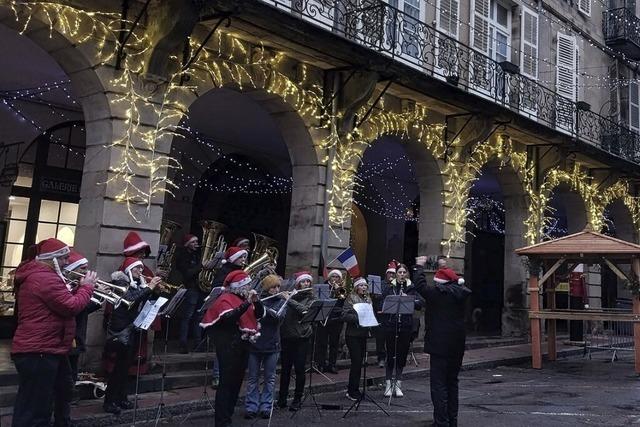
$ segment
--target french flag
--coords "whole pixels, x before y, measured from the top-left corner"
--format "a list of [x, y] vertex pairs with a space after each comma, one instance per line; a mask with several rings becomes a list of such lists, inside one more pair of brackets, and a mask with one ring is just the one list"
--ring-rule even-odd
[[349, 247], [345, 250], [336, 258], [345, 268], [349, 273], [351, 277], [356, 277], [360, 275], [360, 272], [357, 260], [352, 248]]

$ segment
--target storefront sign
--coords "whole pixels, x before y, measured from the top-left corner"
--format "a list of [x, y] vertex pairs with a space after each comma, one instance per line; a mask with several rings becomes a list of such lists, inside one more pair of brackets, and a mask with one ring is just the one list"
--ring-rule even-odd
[[40, 177], [40, 192], [45, 193], [61, 194], [71, 196], [79, 196], [80, 192], [80, 183], [70, 180], [60, 178], [46, 177]]

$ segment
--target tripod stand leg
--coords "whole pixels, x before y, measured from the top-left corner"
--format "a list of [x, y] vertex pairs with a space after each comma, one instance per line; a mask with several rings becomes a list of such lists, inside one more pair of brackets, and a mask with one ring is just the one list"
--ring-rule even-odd
[[[203, 389], [202, 396], [200, 400], [197, 405], [199, 406], [202, 403], [206, 402], [211, 410], [215, 412], [215, 408], [209, 396], [207, 388], [208, 388], [208, 361], [205, 357], [205, 364], [203, 374]], [[190, 411], [186, 416], [179, 424], [182, 425], [189, 419], [192, 413]], [[206, 340], [207, 348], [209, 348], [209, 343], [210, 337], [207, 333], [206, 339], [205, 337], [201, 342]]]

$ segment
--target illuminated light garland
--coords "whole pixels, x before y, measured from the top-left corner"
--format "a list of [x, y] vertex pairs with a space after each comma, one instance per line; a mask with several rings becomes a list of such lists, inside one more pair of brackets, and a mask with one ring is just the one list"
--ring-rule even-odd
[[[421, 144], [425, 150], [436, 158], [443, 157], [446, 148], [442, 137], [443, 125], [427, 123], [427, 107], [417, 103], [415, 110], [399, 113], [382, 110], [374, 110], [365, 122], [350, 132], [343, 138], [339, 138], [334, 130], [323, 142], [323, 147], [329, 148], [337, 144], [336, 154], [331, 167], [334, 173], [332, 187], [328, 191], [328, 210], [331, 230], [338, 236], [334, 229], [341, 228], [350, 221], [353, 214], [352, 204], [354, 195], [358, 185], [356, 178], [357, 169], [365, 150], [374, 142], [381, 137], [387, 135], [399, 137], [400, 141], [406, 141], [410, 139]], [[367, 104], [358, 111], [358, 117], [363, 117], [371, 106]]]

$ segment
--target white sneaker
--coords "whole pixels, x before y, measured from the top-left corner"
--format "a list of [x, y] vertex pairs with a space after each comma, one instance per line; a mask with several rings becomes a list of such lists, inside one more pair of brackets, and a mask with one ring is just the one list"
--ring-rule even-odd
[[385, 384], [385, 388], [384, 397], [391, 397], [393, 388], [391, 382], [391, 380], [386, 380]]
[[393, 392], [395, 397], [402, 397], [404, 396], [402, 391], [400, 387], [401, 387], [401, 381], [396, 381], [395, 383], [394, 390]]

